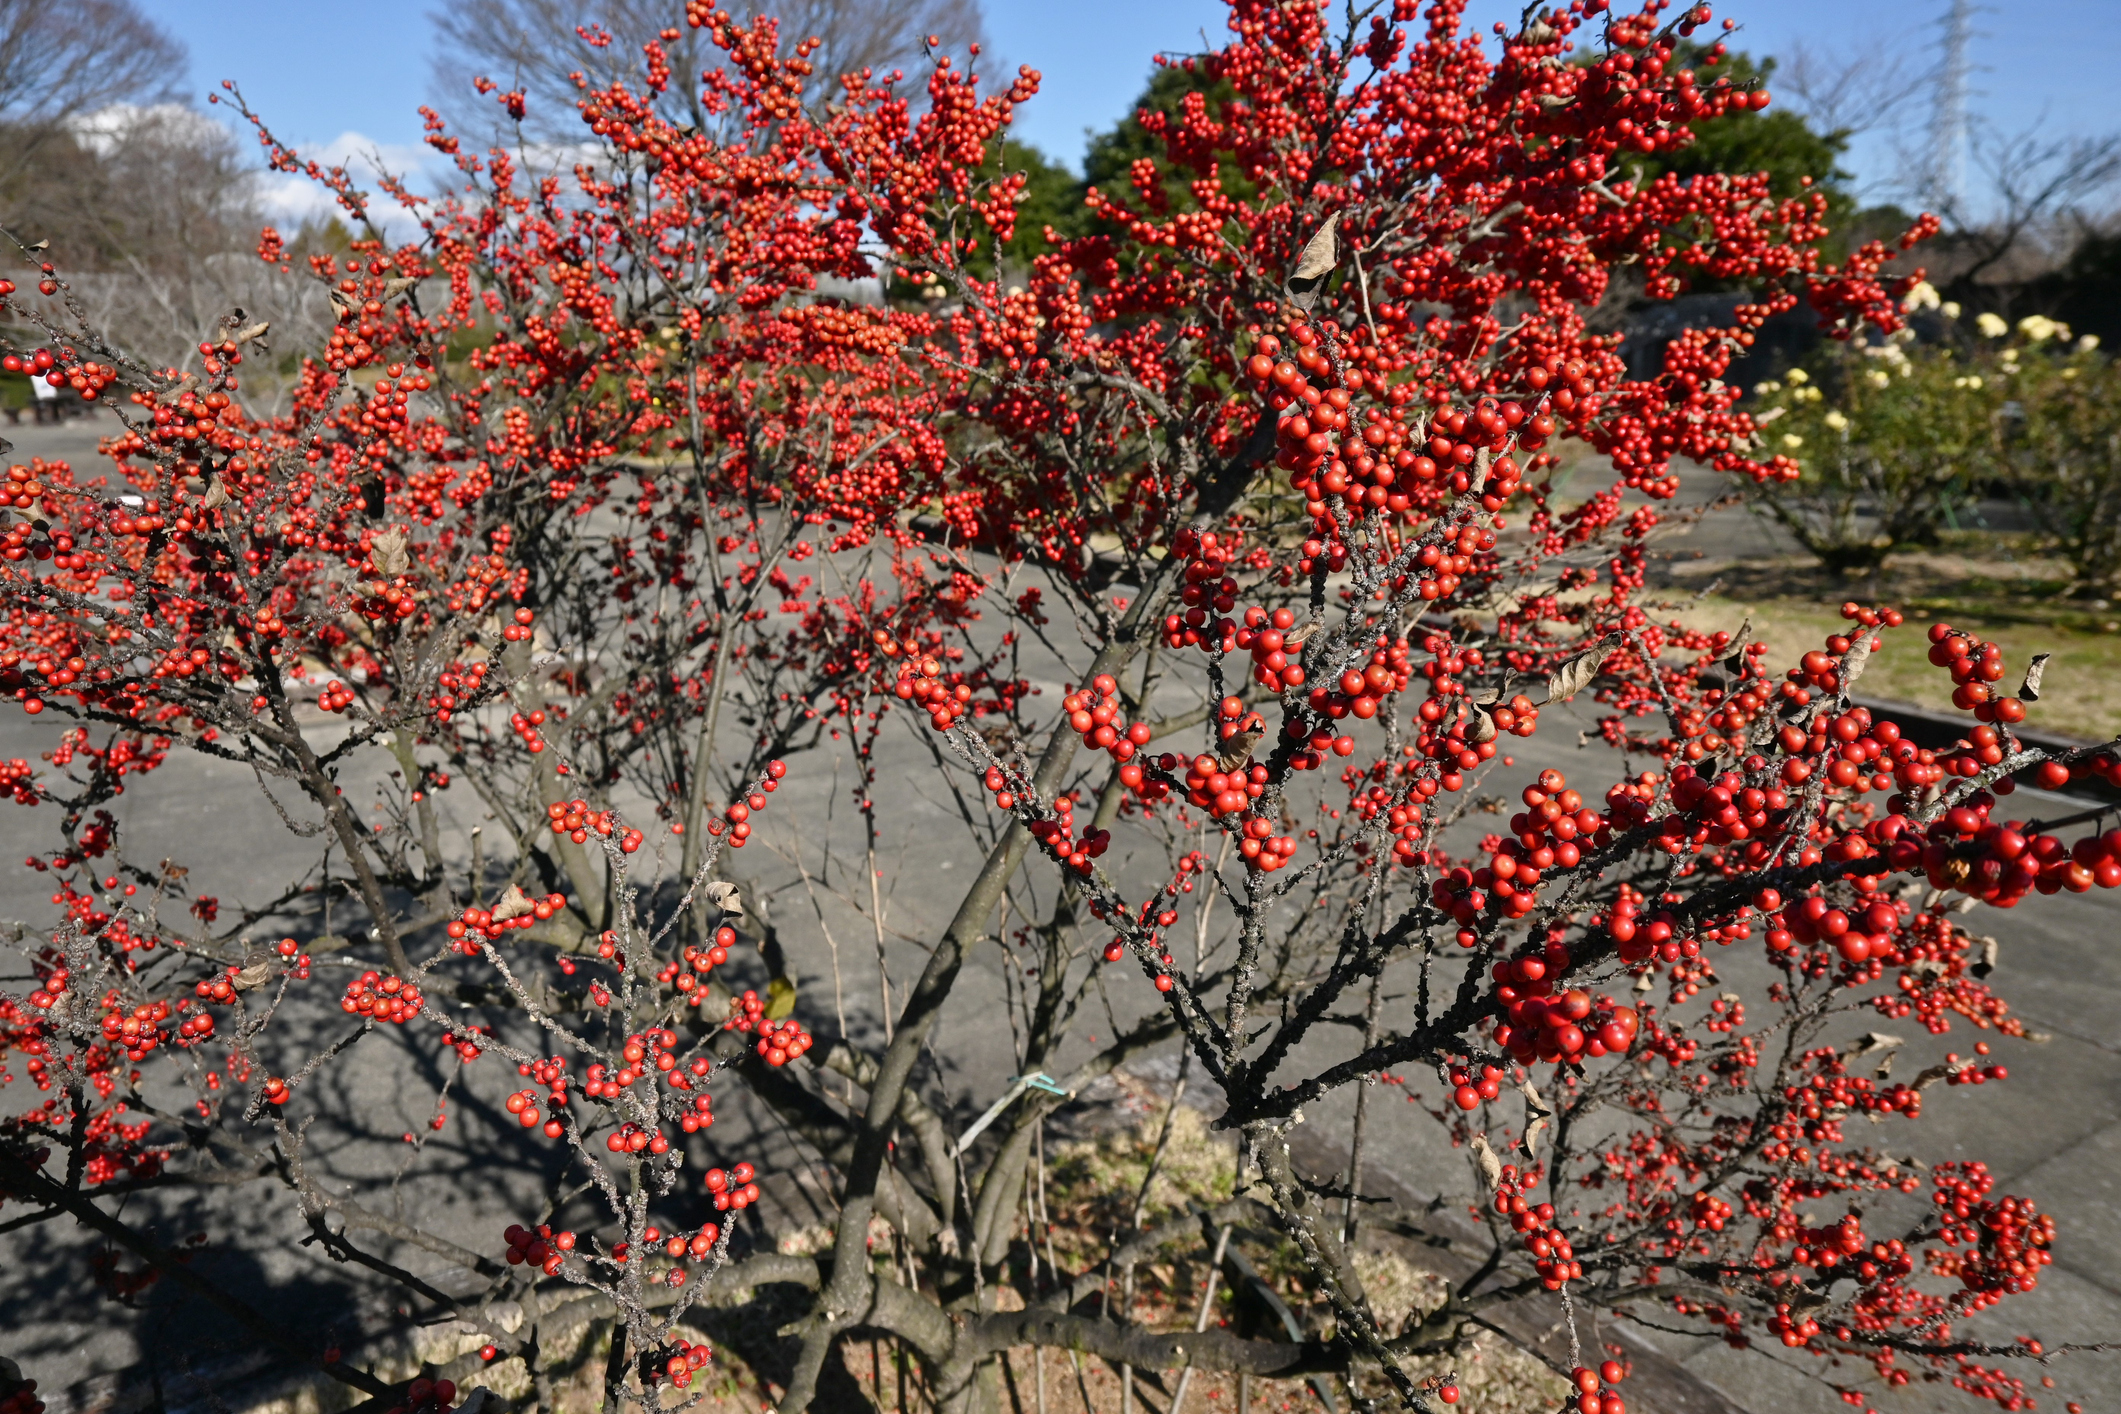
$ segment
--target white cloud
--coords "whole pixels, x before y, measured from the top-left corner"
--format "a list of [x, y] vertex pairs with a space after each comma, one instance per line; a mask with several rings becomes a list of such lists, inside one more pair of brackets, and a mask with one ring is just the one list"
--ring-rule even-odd
[[70, 118], [65, 125], [79, 141], [106, 158], [128, 134], [143, 124], [164, 126], [174, 135], [204, 142], [216, 139], [223, 130], [211, 119], [186, 106], [175, 104], [145, 106], [122, 103]]

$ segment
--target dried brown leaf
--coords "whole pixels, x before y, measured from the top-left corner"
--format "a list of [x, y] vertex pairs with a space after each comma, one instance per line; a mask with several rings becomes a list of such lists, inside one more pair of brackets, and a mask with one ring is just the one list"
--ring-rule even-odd
[[1488, 1143], [1484, 1135], [1474, 1135], [1469, 1146], [1478, 1165], [1487, 1188], [1492, 1191], [1500, 1186], [1503, 1165]]
[[1492, 741], [1498, 736], [1498, 730], [1490, 713], [1484, 707], [1474, 707], [1475, 722], [1470, 737], [1476, 745]]
[[1747, 609], [1740, 626], [1730, 641], [1731, 654], [1722, 662], [1725, 670], [1735, 678], [1742, 675], [1747, 661], [1745, 650], [1749, 644], [1752, 626], [1751, 611]]
[[1247, 764], [1251, 759], [1253, 750], [1265, 734], [1260, 729], [1240, 733], [1224, 741], [1217, 759], [1219, 768], [1226, 773], [1235, 771]]
[[1847, 653], [1843, 657], [1840, 673], [1840, 692], [1845, 695], [1861, 675], [1877, 640], [1870, 632], [1863, 632], [1855, 639]]
[[2045, 667], [2053, 654], [2041, 653], [2033, 656], [2028, 663], [2019, 693], [2020, 698], [2027, 702], [2039, 702]]
[[262, 339], [270, 330], [271, 326], [269, 322], [261, 322], [238, 331], [232, 337], [232, 341], [238, 344]]
[[1607, 644], [1595, 647], [1562, 665], [1548, 680], [1547, 689], [1549, 701], [1566, 701], [1584, 689], [1595, 679], [1602, 664], [1617, 651], [1618, 645]]
[[253, 964], [238, 971], [232, 981], [236, 990], [252, 990], [265, 984], [274, 973], [274, 966], [269, 960]]
[[230, 497], [225, 485], [220, 479], [216, 478], [210, 484], [201, 504], [203, 509], [211, 510], [228, 503]]
[[1306, 243], [1284, 285], [1284, 292], [1292, 304], [1308, 314], [1327, 279], [1339, 263], [1339, 244], [1337, 236], [1338, 212], [1325, 221]]
[[705, 885], [704, 894], [708, 901], [727, 914], [741, 914], [743, 910], [739, 889], [735, 884], [724, 881], [715, 881]]
[[511, 883], [504, 895], [491, 913], [495, 921], [504, 922], [533, 912], [535, 904], [516, 884]]
[[1863, 1040], [1846, 1052], [1850, 1056], [1861, 1056], [1880, 1050], [1896, 1048], [1904, 1044], [1903, 1038], [1874, 1031], [1865, 1034]]
[[405, 573], [410, 567], [410, 559], [407, 550], [407, 535], [401, 530], [394, 528], [374, 537], [371, 543], [370, 560], [379, 575], [394, 576]]

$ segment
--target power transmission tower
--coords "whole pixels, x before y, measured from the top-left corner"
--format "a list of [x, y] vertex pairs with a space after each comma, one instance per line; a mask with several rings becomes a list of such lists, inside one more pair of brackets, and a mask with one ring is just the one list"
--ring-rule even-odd
[[1931, 148], [1926, 181], [1928, 201], [1938, 210], [1954, 210], [1963, 195], [1967, 133], [1968, 81], [1971, 67], [1968, 53], [1972, 34], [1973, 0], [1952, 0], [1943, 24], [1942, 58], [1938, 70], [1931, 125]]

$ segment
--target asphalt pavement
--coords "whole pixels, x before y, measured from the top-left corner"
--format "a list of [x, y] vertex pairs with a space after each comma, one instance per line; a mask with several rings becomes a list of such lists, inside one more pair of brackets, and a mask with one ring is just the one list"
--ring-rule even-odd
[[[2055, 1213], [2063, 1235], [2037, 1292], [1970, 1328], [1999, 1338], [2036, 1333], [2050, 1345], [2121, 1339], [2121, 923], [2111, 893], [2031, 899], [2007, 916], [1979, 908], [1964, 921], [2003, 940], [1994, 983], [2040, 1040], [2018, 1042], [1986, 1033], [2012, 1074], [2003, 1084], [1930, 1090], [1920, 1122], [1891, 1121], [1870, 1137], [1885, 1151], [1926, 1161], [1983, 1158], [2003, 1188]], [[876, 1036], [885, 985], [899, 1002], [984, 854], [915, 727], [888, 730], [880, 749], [882, 939], [868, 913], [868, 866], [844, 742], [797, 760], [735, 867], [757, 912], [770, 919], [801, 987], [798, 1015], [818, 1033]], [[425, 1027], [411, 1027], [364, 1041], [310, 1100], [309, 1160], [327, 1179], [485, 1254], [498, 1255], [502, 1226], [525, 1218], [551, 1174], [551, 1146], [526, 1140], [500, 1102], [521, 1080], [490, 1058], [459, 1071]], [[227, 1357], [218, 1316], [160, 1285], [124, 1306], [87, 1292], [84, 1269], [102, 1247], [63, 1219], [0, 1234], [0, 1347], [38, 1379], [53, 1411], [207, 1406], [244, 1371]], [[126, 1199], [129, 1218], [148, 1210], [165, 1241], [205, 1236], [195, 1269], [246, 1294], [304, 1341], [343, 1338], [389, 1317], [392, 1298], [302, 1239], [290, 1196], [267, 1180], [244, 1188], [195, 1188]], [[129, 787], [117, 810], [127, 859], [185, 863], [192, 889], [230, 901], [271, 897], [315, 865], [315, 844], [289, 834], [245, 771], [182, 754]], [[985, 1109], [1021, 1068], [1009, 1004], [1023, 950], [992, 941], [978, 949], [937, 1030], [921, 1083], [958, 1125]], [[1643, 1334], [1739, 1408], [1795, 1414], [1847, 1409], [1831, 1382], [1861, 1377], [1809, 1357]], [[1384, 1088], [1374, 1092], [1366, 1168], [1399, 1189], [1461, 1205], [1474, 1194], [1467, 1161], [1418, 1110]], [[718, 1100], [718, 1125], [696, 1146], [702, 1163], [746, 1156], [773, 1173], [812, 1169], [816, 1161], [732, 1085]], [[1553, 766], [1595, 786], [1612, 775], [1610, 756], [1575, 744], [1589, 717], [1550, 707], [1535, 738], [1511, 746], [1524, 771]], [[2040, 1407], [2121, 1408], [2121, 1356], [2057, 1357]], [[1099, 1038], [1155, 1004], [1156, 996], [1131, 969], [1110, 968], [1059, 1067], [1082, 1061]], [[281, 1053], [291, 1058], [333, 1034], [342, 969], [320, 966], [314, 996], [291, 1007]], [[49, 925], [49, 877], [17, 866], [0, 871], [0, 919]], [[1902, 1032], [1901, 1076], [1977, 1038], [1962, 1022], [1944, 1037], [1850, 1016], [1848, 1029]], [[0, 858], [49, 846], [49, 810], [0, 803]], [[49, 748], [58, 724], [0, 710], [0, 757], [34, 757]], [[1345, 1092], [1308, 1110], [1305, 1127], [1322, 1153], [1344, 1146], [1352, 1097]], [[1871, 1403], [1886, 1414], [1965, 1405], [1957, 1391], [1921, 1383]], [[1715, 960], [1742, 993], [1758, 994], [1772, 975], [1742, 944]], [[1348, 1054], [1350, 1033], [1330, 1027], [1291, 1058], [1290, 1073]], [[465, 1274], [442, 1256], [415, 1254], [411, 1264], [445, 1290]], [[468, 790], [438, 797], [461, 832], [483, 817]], [[73, 423], [44, 444], [80, 457], [92, 450], [93, 431]], [[1387, 975], [1387, 1021], [1410, 1007], [1411, 972]], [[1051, 893], [1035, 861], [1008, 925]], [[763, 982], [760, 960], [741, 953], [729, 969], [740, 982]], [[798, 1192], [783, 1188], [781, 1225], [804, 1220]], [[1041, 699], [1055, 705], [1063, 670], [1047, 662]], [[1476, 813], [1457, 830], [1461, 844], [1498, 823]], [[40, 447], [28, 428], [0, 428], [24, 454]], [[755, 1213], [743, 1223], [744, 1243], [772, 1242]], [[1751, 530], [1704, 530], [1730, 544], [1761, 543]], [[0, 986], [19, 987], [20, 967], [0, 960]], [[1145, 1075], [1168, 1074], [1168, 1056], [1136, 1067]], [[429, 1129], [445, 1081], [445, 1128]], [[25, 1093], [18, 1079], [4, 1103], [17, 1109]], [[355, 798], [375, 783], [349, 776]]]

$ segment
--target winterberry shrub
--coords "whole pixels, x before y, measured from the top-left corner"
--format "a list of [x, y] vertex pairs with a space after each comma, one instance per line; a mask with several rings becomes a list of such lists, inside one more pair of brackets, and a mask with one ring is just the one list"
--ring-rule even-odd
[[[226, 1316], [232, 1337], [356, 1387], [379, 1408], [443, 1409], [491, 1362], [538, 1364], [550, 1324], [589, 1312], [613, 1331], [602, 1382], [609, 1408], [689, 1384], [710, 1353], [685, 1320], [703, 1294], [801, 1290], [782, 1409], [813, 1407], [848, 1342], [888, 1335], [949, 1408], [994, 1401], [998, 1352], [1058, 1345], [1123, 1364], [1280, 1374], [1359, 1369], [1412, 1409], [1457, 1393], [1402, 1360], [1449, 1353], [1496, 1304], [1542, 1299], [1873, 1365], [1884, 1384], [1937, 1377], [2015, 1409], [2033, 1401], [2000, 1362], [2041, 1348], [1966, 1324], [2038, 1282], [2059, 1228], [1971, 1159], [1917, 1170], [1845, 1122], [1911, 1122], [1935, 1087], [2006, 1081], [1987, 1047], [1888, 1085], [1839, 1026], [1866, 1013], [2017, 1034], [1950, 902], [2113, 886], [2119, 836], [2008, 819], [2014, 777], [2115, 776], [2111, 752], [2028, 750], [2000, 653], [1938, 625], [1931, 656], [1973, 721], [1955, 746], [1922, 748], [1850, 696], [1893, 608], [1849, 603], [1846, 630], [1785, 666], [1742, 637], [1676, 630], [1644, 604], [1645, 544], [1685, 457], [1744, 481], [1792, 480], [1727, 375], [1764, 320], [1806, 304], [1836, 337], [1897, 331], [1920, 272], [1886, 268], [1935, 224], [1827, 263], [1823, 200], [1738, 172], [1638, 178], [1630, 160], [1684, 150], [1694, 123], [1767, 106], [1765, 91], [1671, 61], [1711, 12], [1577, 0], [1483, 39], [1452, 0], [1360, 14], [1240, 0], [1181, 108], [1139, 117], [1158, 154], [1088, 199], [1095, 231], [1007, 269], [1022, 180], [990, 160], [1037, 73], [984, 93], [977, 55], [936, 58], [918, 94], [901, 74], [854, 73], [810, 107], [812, 45], [692, 0], [685, 16], [724, 56], [696, 81], [647, 44], [637, 80], [582, 91], [582, 160], [541, 177], [549, 153], [470, 149], [432, 120], [460, 189], [371, 195], [256, 128], [270, 164], [325, 184], [357, 239], [306, 257], [265, 232], [261, 259], [310, 265], [338, 314], [284, 417], [247, 409], [241, 375], [269, 328], [232, 319], [189, 378], [147, 366], [70, 306], [58, 250], [0, 291], [42, 375], [97, 388], [123, 421], [101, 473], [34, 463], [8, 481], [3, 685], [56, 729], [46, 766], [8, 768], [19, 818], [56, 827], [30, 865], [51, 877], [56, 918], [23, 938], [35, 973], [3, 1015], [23, 1094], [0, 1141], [1, 1224], [67, 1216]], [[1042, 1123], [1097, 1075], [1175, 1042], [1208, 1079], [1248, 1175], [1217, 1222], [1279, 1223], [1334, 1310], [1331, 1340], [1141, 1330], [1109, 1318], [1111, 1273], [1198, 1225], [1150, 1229], [1080, 1271], [1029, 1243]], [[893, 835], [927, 786], [954, 791], [981, 858], [876, 1030], [827, 1025], [818, 991], [725, 982], [735, 949], [763, 941], [735, 852], [812, 828], [775, 797], [843, 749], [853, 758], [871, 922]], [[1394, 1332], [1373, 1319], [1343, 1229], [1288, 1154], [1306, 1105], [1407, 1066], [1437, 1071], [1492, 1257], [1443, 1307]], [[543, 1198], [469, 1242], [315, 1177], [303, 1149], [341, 1071], [413, 1035], [503, 1116], [494, 1133], [550, 1155]], [[401, 1384], [212, 1282], [154, 1233], [147, 1197], [212, 1167], [283, 1195], [331, 1256], [399, 1289], [407, 1319], [469, 1322], [480, 1349]], [[240, 909], [129, 853], [117, 797], [182, 751], [250, 770], [325, 880]], [[1015, 1097], [965, 1146], [917, 1064], [995, 936], [1018, 969]], [[773, 1115], [822, 1169], [833, 1238], [814, 1255], [730, 1245], [777, 1177], [716, 1142], [713, 1100], [731, 1086]], [[1729, 326], [1686, 332], [1641, 381], [1588, 319], [1625, 265], [1660, 299], [1707, 278], [1751, 290]], [[1519, 765], [1559, 714], [1588, 712], [1615, 765]], [[1572, 1333], [1579, 1407], [1623, 1414], [1619, 1364]], [[1551, 479], [1563, 438], [1593, 451], [1612, 483], [1565, 503]], [[1470, 846], [1449, 831], [1503, 784], [1520, 806]], [[655, 95], [697, 81], [705, 126], [672, 126]], [[473, 794], [492, 828], [456, 833], [436, 796]], [[389, 783], [372, 819], [337, 784], [361, 768]], [[1137, 1004], [1089, 1038], [1084, 997], [1128, 998]], [[922, 751], [927, 777], [876, 768], [894, 741]], [[444, 1295], [419, 1272], [439, 1256], [476, 1283]], [[1752, 996], [1719, 992], [1719, 959], [1758, 973]], [[393, 241], [371, 203], [390, 197], [417, 227]]]

